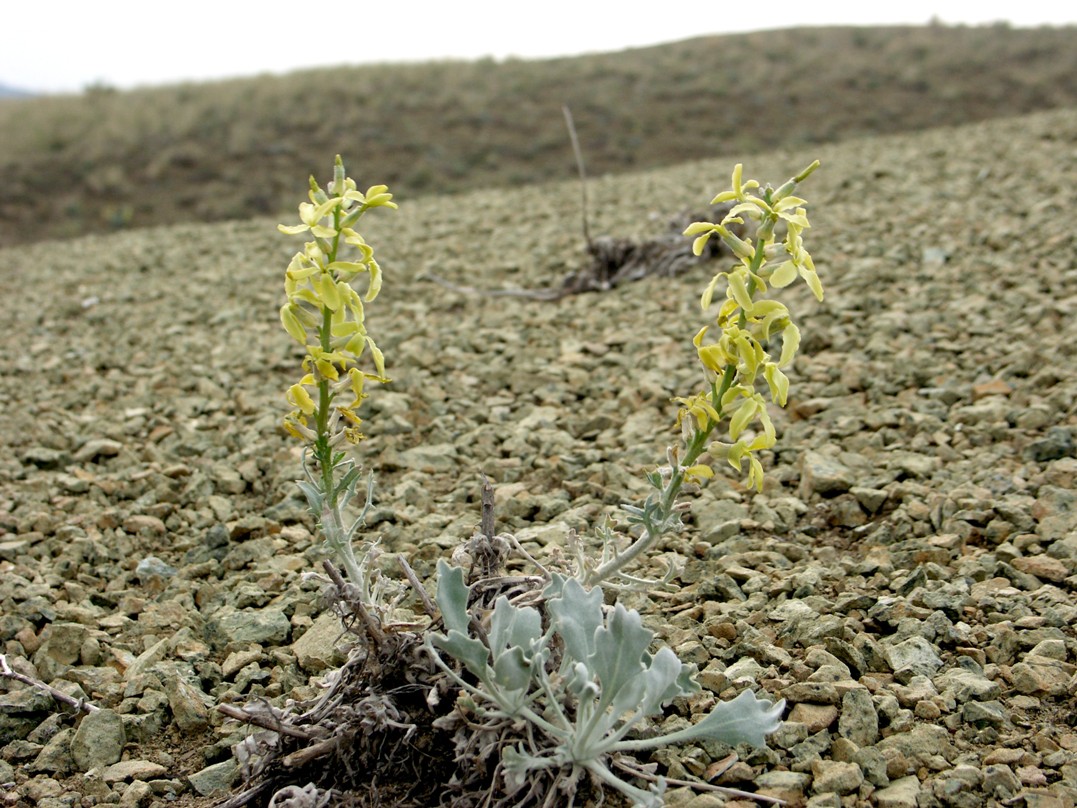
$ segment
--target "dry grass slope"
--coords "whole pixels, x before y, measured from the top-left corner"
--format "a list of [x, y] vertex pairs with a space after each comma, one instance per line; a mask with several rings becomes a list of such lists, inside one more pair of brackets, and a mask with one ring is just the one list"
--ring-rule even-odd
[[155, 224], [238, 219], [290, 210], [305, 188], [304, 177], [341, 152], [360, 179], [388, 183], [403, 198], [572, 177], [574, 169], [560, 113], [562, 103], [573, 108], [591, 173], [624, 172], [724, 154], [747, 154], [862, 136], [924, 129], [1077, 104], [1077, 28], [1021, 30], [998, 26], [978, 28], [936, 26], [912, 28], [818, 28], [702, 38], [656, 47], [570, 59], [345, 67], [199, 85], [182, 85], [120, 93], [97, 87], [82, 96], [3, 101], [0, 113], [0, 245]]

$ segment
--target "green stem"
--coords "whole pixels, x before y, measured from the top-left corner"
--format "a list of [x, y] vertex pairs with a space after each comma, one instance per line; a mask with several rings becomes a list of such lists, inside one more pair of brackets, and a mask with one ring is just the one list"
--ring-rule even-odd
[[[356, 587], [361, 603], [365, 606], [371, 606], [366, 577], [345, 530], [340, 504], [338, 485], [335, 475], [334, 450], [331, 445], [330, 422], [332, 398], [329, 379], [319, 376], [318, 383], [317, 440], [314, 448], [319, 466], [324, 502], [321, 518], [322, 531], [328, 545], [336, 554], [352, 583]], [[318, 333], [320, 348], [326, 352], [332, 351], [332, 311], [325, 307]], [[336, 261], [339, 249], [340, 207], [333, 211], [335, 234], [327, 258], [327, 264]]]

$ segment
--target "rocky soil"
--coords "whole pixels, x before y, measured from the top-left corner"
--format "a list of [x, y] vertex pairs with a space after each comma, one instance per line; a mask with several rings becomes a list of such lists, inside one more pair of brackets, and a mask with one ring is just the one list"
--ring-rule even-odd
[[[748, 492], [732, 474], [691, 495], [687, 529], [655, 559], [676, 566], [675, 589], [637, 604], [663, 639], [700, 668], [704, 694], [683, 713], [749, 687], [788, 700], [787, 721], [763, 752], [747, 752], [717, 782], [820, 808], [1020, 805], [1065, 808], [1077, 799], [1077, 457], [1077, 228], [1077, 112], [1059, 112], [918, 135], [848, 142], [808, 152], [737, 156], [593, 183], [592, 233], [648, 238], [681, 210], [704, 207], [741, 159], [749, 176], [780, 181], [818, 156], [824, 164], [803, 189], [813, 205], [810, 245], [828, 294], [820, 305], [802, 287], [785, 291], [804, 336], [787, 410], [773, 412], [779, 435], [763, 494]], [[10, 668], [102, 709], [80, 716], [18, 680], [0, 680], [0, 800], [7, 806], [209, 806], [238, 784], [230, 747], [245, 731], [213, 709], [217, 703], [309, 697], [341, 657], [337, 623], [320, 602], [314, 527], [296, 490], [298, 448], [279, 429], [284, 389], [297, 378], [299, 354], [277, 323], [283, 269], [297, 245], [265, 219], [238, 224], [168, 228], [0, 251], [0, 640]], [[392, 386], [372, 391], [360, 457], [379, 482], [370, 530], [424, 574], [477, 526], [480, 469], [496, 484], [500, 520], [536, 555], [552, 552], [573, 528], [583, 534], [643, 490], [641, 471], [660, 461], [673, 434], [674, 396], [692, 392], [698, 377], [690, 338], [704, 322], [697, 296], [716, 267], [552, 302], [456, 294], [422, 278], [427, 271], [471, 287], [550, 286], [586, 262], [574, 183], [492, 193], [402, 201], [401, 211], [371, 217], [367, 234], [386, 268], [386, 289], [366, 315], [391, 367]], [[705, 746], [664, 751], [656, 758], [671, 775], [703, 775], [730, 750]], [[670, 805], [733, 805], [737, 800], [673, 791]]]

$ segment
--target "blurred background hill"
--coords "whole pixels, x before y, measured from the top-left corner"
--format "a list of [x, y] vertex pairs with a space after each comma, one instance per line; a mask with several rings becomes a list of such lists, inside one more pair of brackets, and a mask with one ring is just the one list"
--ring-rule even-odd
[[699, 38], [665, 45], [570, 58], [385, 65], [310, 70], [284, 75], [120, 91], [98, 83], [79, 95], [22, 97], [0, 94], [0, 246], [131, 227], [292, 214], [310, 171], [322, 175], [333, 155], [341, 152], [361, 184], [388, 183], [399, 199], [573, 177], [575, 168], [560, 105], [571, 106], [590, 174], [631, 171], [701, 158], [902, 132], [1077, 105], [1077, 27], [1022, 29], [1001, 25], [978, 27], [931, 25], [919, 27], [807, 28]]

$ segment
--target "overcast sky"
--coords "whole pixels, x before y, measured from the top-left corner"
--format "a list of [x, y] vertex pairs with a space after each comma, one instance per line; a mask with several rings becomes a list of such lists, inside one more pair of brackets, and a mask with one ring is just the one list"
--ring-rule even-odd
[[690, 2], [686, 0], [418, 0], [357, 0], [332, 2], [260, 0], [184, 0], [168, 3], [133, 0], [19, 0], [0, 4], [0, 84], [38, 92], [74, 92], [96, 82], [127, 89], [134, 86], [249, 75], [325, 65], [515, 56], [529, 58], [618, 50], [705, 35], [809, 25], [925, 24], [934, 18], [946, 23], [982, 24], [1002, 20], [1018, 26], [1077, 24], [1077, 4], [1069, 0], [1014, 2], [1010, 0], [904, 0], [898, 3], [791, 0]]

